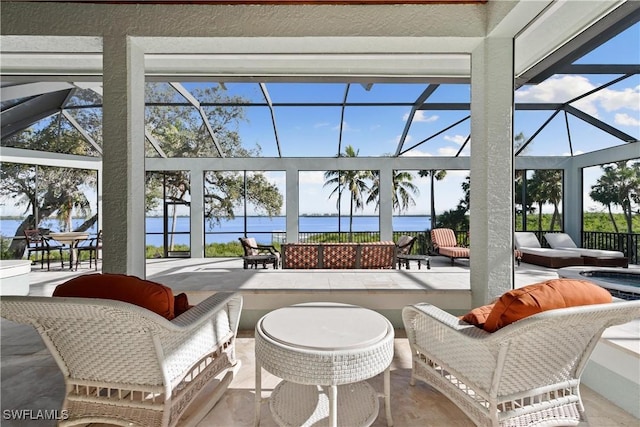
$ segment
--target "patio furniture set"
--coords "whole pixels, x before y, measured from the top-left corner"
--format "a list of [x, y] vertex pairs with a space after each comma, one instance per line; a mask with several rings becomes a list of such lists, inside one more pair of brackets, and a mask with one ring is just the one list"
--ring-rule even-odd
[[[69, 269], [77, 269], [82, 258], [81, 254], [85, 252], [89, 253], [89, 267], [95, 266], [96, 271], [99, 252], [102, 248], [102, 231], [101, 229], [95, 237], [91, 238], [89, 233], [85, 232], [70, 232], [46, 233], [39, 229], [26, 229], [24, 232], [27, 249], [27, 258], [30, 258], [33, 253], [36, 253], [35, 261], [37, 262], [37, 254], [40, 254], [40, 262], [41, 268], [44, 268], [45, 256], [46, 254], [47, 270], [50, 270], [51, 252], [58, 252], [61, 264], [61, 268], [64, 269], [63, 251], [69, 251]], [[88, 242], [83, 244], [80, 242]]]
[[[91, 274], [77, 277], [58, 286], [51, 297], [7, 296], [0, 300], [2, 317], [35, 327], [63, 373], [66, 389], [61, 426], [83, 423], [112, 423], [122, 425], [155, 426], [193, 425], [202, 419], [223, 395], [241, 364], [235, 357], [235, 344], [243, 299], [238, 293], [219, 292], [192, 307], [185, 294], [174, 295], [167, 286], [131, 276], [112, 274]], [[556, 279], [509, 291], [491, 304], [473, 309], [460, 319], [429, 304], [408, 305], [401, 312], [412, 354], [411, 386], [417, 378], [428, 383], [449, 398], [477, 425], [496, 426], [542, 425], [578, 425], [585, 413], [579, 393], [580, 377], [604, 329], [640, 317], [640, 301], [613, 302], [609, 292], [585, 280]], [[390, 369], [394, 351], [394, 329], [389, 320], [375, 311], [349, 304], [314, 302], [275, 309], [258, 320], [255, 329], [255, 426], [259, 425], [262, 401], [262, 368], [282, 379], [267, 398], [273, 419], [281, 426], [370, 426], [378, 416], [380, 396], [384, 401], [387, 426], [393, 426], [390, 396]], [[381, 373], [384, 378], [383, 392], [378, 392], [366, 381]]]
[[423, 263], [430, 269], [430, 259], [428, 255], [412, 254], [411, 251], [416, 237], [408, 236], [401, 236], [397, 244], [392, 241], [386, 241], [362, 243], [291, 243], [282, 245], [282, 254], [272, 245], [258, 244], [254, 238], [239, 238], [244, 251], [243, 260], [243, 269], [254, 268], [261, 264], [264, 269], [271, 264], [275, 270], [280, 266], [284, 269], [393, 269], [396, 265], [399, 269], [403, 266], [409, 270], [411, 261], [416, 261], [420, 270]]
[[[428, 270], [431, 268], [429, 255], [411, 253], [416, 237], [402, 235], [396, 243], [389, 241], [362, 243], [291, 243], [282, 245], [282, 256], [274, 246], [257, 244], [254, 238], [240, 238], [244, 251], [244, 268], [272, 265], [274, 269], [281, 265], [284, 269], [346, 269], [397, 268], [410, 269], [410, 262], [417, 262], [419, 270], [424, 262]], [[579, 248], [567, 233], [546, 233], [545, 238], [552, 248], [543, 248], [533, 232], [515, 232], [514, 257], [519, 267], [521, 261], [550, 268], [585, 265], [615, 267], [628, 267], [628, 260], [622, 252], [616, 251]], [[431, 253], [450, 258], [452, 266], [459, 259], [470, 259], [470, 248], [458, 244], [455, 233], [451, 228], [437, 228], [430, 231], [431, 243]]]

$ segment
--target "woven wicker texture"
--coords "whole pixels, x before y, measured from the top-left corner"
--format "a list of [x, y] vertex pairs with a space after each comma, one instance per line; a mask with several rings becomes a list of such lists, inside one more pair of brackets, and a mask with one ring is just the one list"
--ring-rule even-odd
[[256, 356], [263, 368], [280, 378], [300, 384], [319, 385], [338, 385], [361, 381], [372, 377], [385, 370], [390, 364], [393, 357], [393, 328], [389, 323], [389, 333], [380, 341], [368, 347], [349, 350], [335, 351], [307, 350], [295, 348], [284, 345], [269, 338], [256, 326], [255, 347]]
[[[314, 427], [329, 426], [329, 392], [327, 388], [313, 385], [303, 385], [284, 381], [278, 384], [272, 393], [269, 405], [275, 421], [281, 426], [290, 427]], [[370, 426], [375, 420], [379, 410], [379, 402], [377, 392], [366, 381], [356, 383], [337, 386], [337, 425], [342, 426]]]
[[528, 426], [577, 425], [581, 420], [583, 408], [579, 393], [580, 377], [592, 351], [605, 328], [640, 317], [640, 301], [575, 307], [544, 312], [516, 322], [491, 334], [468, 324], [434, 306], [423, 304], [405, 307], [403, 311], [403, 320], [413, 355], [412, 381], [420, 379], [432, 385], [459, 406], [478, 426]]
[[242, 304], [242, 297], [228, 293], [218, 293], [170, 321], [146, 309], [124, 302], [89, 298], [33, 297], [3, 297], [0, 303], [3, 317], [21, 323], [30, 324], [37, 329], [65, 377], [67, 393], [63, 408], [69, 411], [68, 425], [80, 422], [130, 423], [146, 426], [159, 426], [174, 425], [200, 389], [219, 373], [235, 365], [235, 337]]

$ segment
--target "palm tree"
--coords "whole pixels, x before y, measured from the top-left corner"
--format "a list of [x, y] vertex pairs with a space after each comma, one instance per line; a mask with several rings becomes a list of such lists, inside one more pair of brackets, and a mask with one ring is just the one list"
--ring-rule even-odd
[[532, 196], [531, 198], [537, 202], [539, 210], [538, 215], [538, 229], [542, 231], [542, 208], [545, 203], [551, 203], [554, 208], [551, 223], [549, 229], [554, 230], [556, 221], [562, 229], [560, 216], [558, 207], [562, 198], [562, 178], [561, 171], [557, 170], [536, 170], [531, 179], [528, 193]]
[[[393, 210], [397, 210], [400, 214], [411, 206], [415, 206], [415, 201], [413, 195], [419, 195], [419, 190], [417, 186], [412, 183], [414, 177], [412, 173], [406, 171], [394, 170], [393, 175], [392, 187], [393, 195]], [[379, 210], [380, 180], [379, 171], [371, 171], [372, 183], [366, 203], [366, 204], [375, 203], [375, 211]]]
[[436, 223], [435, 204], [434, 184], [434, 180], [440, 181], [444, 179], [446, 175], [446, 170], [420, 170], [418, 174], [421, 177], [430, 177], [430, 194], [431, 192], [430, 201], [430, 205], [431, 215], [430, 220], [431, 228], [434, 228]]
[[632, 218], [634, 214], [634, 205], [640, 204], [640, 162], [629, 164], [624, 161], [609, 165], [602, 166], [604, 173], [598, 180], [596, 184], [592, 186], [589, 194], [592, 199], [606, 206], [615, 229], [618, 233], [618, 228], [612, 213], [612, 206], [618, 205], [622, 207], [627, 226], [628, 234], [633, 232]]
[[[346, 171], [335, 170], [331, 171], [325, 171], [324, 176], [325, 180], [324, 187], [330, 186], [334, 187], [329, 196], [330, 198], [337, 194], [337, 207], [339, 215], [342, 191], [345, 189], [349, 191], [350, 195], [349, 234], [349, 241], [352, 241], [353, 221], [353, 216], [354, 210], [361, 209], [364, 207], [364, 194], [369, 193], [369, 187], [366, 181], [371, 179], [372, 175], [371, 171]], [[340, 154], [340, 157], [357, 157], [359, 153], [351, 145], [345, 146], [345, 152]]]

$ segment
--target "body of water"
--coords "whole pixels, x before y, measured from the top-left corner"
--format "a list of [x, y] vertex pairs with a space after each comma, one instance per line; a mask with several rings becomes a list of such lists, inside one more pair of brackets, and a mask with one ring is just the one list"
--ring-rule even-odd
[[[283, 236], [286, 229], [286, 217], [282, 216], [273, 217], [253, 216], [244, 217], [240, 216], [232, 220], [223, 220], [219, 225], [206, 222], [205, 226], [206, 238], [206, 243], [222, 243], [236, 240], [243, 235], [246, 223], [247, 234], [254, 235], [259, 242], [266, 243], [279, 236]], [[338, 225], [338, 216], [300, 216], [299, 221], [299, 229], [301, 233], [349, 231], [349, 216], [341, 217]], [[430, 218], [426, 216], [393, 216], [393, 231], [422, 231], [430, 229]], [[146, 245], [163, 246], [164, 221], [162, 217], [146, 217]], [[375, 216], [353, 216], [353, 231], [379, 232], [379, 218]], [[190, 217], [178, 217], [175, 224], [174, 244], [189, 244]], [[1, 219], [0, 224], [0, 235], [10, 237], [14, 235], [21, 221], [12, 219]], [[41, 224], [41, 228], [47, 228], [54, 232], [61, 231], [60, 225], [57, 220], [47, 220]], [[74, 229], [83, 223], [84, 219], [77, 219], [73, 221]], [[95, 225], [88, 233], [97, 234], [98, 229]], [[170, 231], [172, 226], [170, 220], [168, 226]]]

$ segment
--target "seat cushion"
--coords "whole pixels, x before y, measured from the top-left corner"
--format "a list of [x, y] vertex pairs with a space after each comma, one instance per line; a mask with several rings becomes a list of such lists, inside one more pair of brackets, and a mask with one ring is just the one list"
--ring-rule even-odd
[[444, 228], [439, 228], [431, 230], [431, 237], [432, 243], [435, 248], [444, 247], [457, 247], [457, 242], [455, 234], [452, 229]]
[[517, 249], [528, 248], [541, 248], [540, 243], [535, 234], [531, 232], [515, 232], [515, 245]]
[[255, 239], [256, 238], [240, 238], [241, 241], [245, 249], [246, 255], [257, 255], [259, 254], [259, 250], [257, 248], [257, 243]]
[[[143, 307], [160, 315], [170, 320], [176, 316], [175, 309], [175, 299], [171, 288], [155, 282], [144, 280], [134, 276], [117, 274], [90, 274], [77, 277], [57, 286], [53, 293], [53, 297], [75, 297], [108, 299], [126, 302]], [[185, 293], [184, 296], [179, 296], [179, 311], [184, 311], [188, 304]]]
[[603, 288], [591, 282], [584, 280], [566, 279], [554, 279], [516, 289], [505, 293], [498, 299], [486, 320], [483, 329], [489, 332], [494, 332], [514, 322], [532, 315], [549, 310], [577, 306], [608, 303], [612, 302], [612, 298], [609, 292]]
[[546, 240], [551, 248], [577, 248], [577, 246], [570, 236], [565, 233], [546, 233], [544, 236]]

